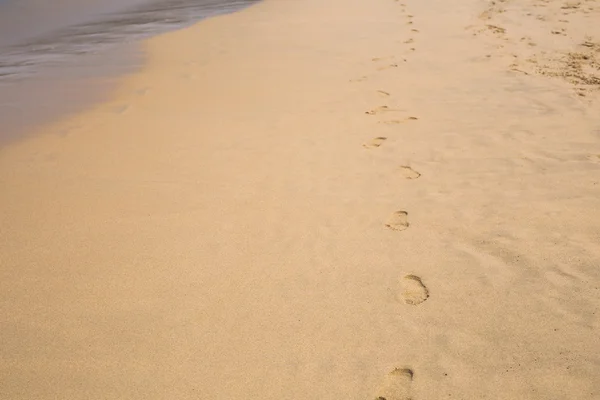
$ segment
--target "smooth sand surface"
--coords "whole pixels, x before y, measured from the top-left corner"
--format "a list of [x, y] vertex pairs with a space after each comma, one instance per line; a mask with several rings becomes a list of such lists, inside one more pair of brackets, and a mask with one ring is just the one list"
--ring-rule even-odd
[[10, 0], [6, 2], [0, 1], [0, 147], [31, 132], [32, 128], [89, 109], [91, 105], [107, 99], [106, 94], [114, 91], [113, 77], [123, 75], [135, 70], [143, 63], [140, 59], [140, 53], [133, 44], [152, 36], [182, 28], [207, 17], [233, 12], [256, 2], [257, 0], [56, 0]]
[[246, 399], [527, 400], [592, 400], [600, 398], [600, 107], [599, 91], [600, 7], [599, 2], [485, 1], [398, 0], [268, 0], [240, 13], [204, 21], [193, 28], [159, 37], [147, 43], [149, 61], [145, 71], [125, 78], [113, 101], [41, 129], [36, 137], [0, 149], [0, 243], [1, 342], [0, 399]]

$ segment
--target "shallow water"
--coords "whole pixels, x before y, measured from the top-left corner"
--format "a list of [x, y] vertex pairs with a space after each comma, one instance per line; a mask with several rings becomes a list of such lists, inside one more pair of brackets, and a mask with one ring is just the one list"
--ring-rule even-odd
[[150, 36], [189, 25], [201, 19], [238, 10], [257, 1], [255, 0], [104, 0], [64, 0], [51, 4], [46, 0], [0, 0], [0, 143], [15, 138], [30, 127], [62, 113], [74, 112], [105, 94], [113, 83], [110, 77], [130, 71], [141, 63], [140, 54], [135, 51], [134, 43]]

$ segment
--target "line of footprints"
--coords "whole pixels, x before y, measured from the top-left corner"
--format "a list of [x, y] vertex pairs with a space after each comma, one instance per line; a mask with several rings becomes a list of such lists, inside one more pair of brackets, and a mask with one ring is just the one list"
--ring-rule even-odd
[[[375, 395], [374, 400], [411, 400], [411, 387], [415, 372], [411, 368], [403, 367], [397, 367], [388, 373], [383, 380]], [[427, 300], [429, 296], [429, 290], [420, 277], [411, 274], [403, 277], [400, 283], [399, 300], [410, 306], [416, 306]], [[394, 231], [403, 231], [409, 228], [408, 212], [400, 210], [392, 213], [385, 223], [385, 227]], [[392, 115], [405, 112], [406, 110], [391, 108], [386, 104], [365, 112], [365, 114], [373, 116], [377, 115], [382, 116]], [[417, 179], [422, 175], [408, 165], [400, 165], [398, 172], [402, 177], [408, 180]], [[388, 137], [378, 136], [364, 143], [363, 148], [371, 150], [376, 149], [383, 146]], [[401, 124], [419, 120], [414, 115], [402, 118], [386, 119], [378, 121], [379, 124]], [[382, 97], [390, 97], [391, 93], [381, 90], [376, 91]], [[395, 62], [384, 67], [377, 68], [379, 71], [398, 66]], [[408, 15], [408, 25], [413, 25], [413, 15]], [[403, 43], [411, 45], [415, 40], [411, 38]], [[378, 62], [386, 59], [381, 58], [375, 58], [371, 61]], [[360, 82], [368, 78], [366, 76], [354, 81]], [[405, 14], [405, 4], [400, 4]], [[408, 51], [416, 51], [412, 46]], [[415, 28], [410, 32], [419, 32]]]
[[[406, 367], [397, 367], [388, 373], [384, 378], [380, 386], [377, 390], [374, 400], [412, 400], [411, 391], [412, 382], [414, 378], [414, 373], [413, 369]], [[429, 291], [419, 276], [413, 275], [406, 275], [401, 281], [401, 289], [398, 295], [406, 304], [416, 306], [426, 301], [429, 296]]]

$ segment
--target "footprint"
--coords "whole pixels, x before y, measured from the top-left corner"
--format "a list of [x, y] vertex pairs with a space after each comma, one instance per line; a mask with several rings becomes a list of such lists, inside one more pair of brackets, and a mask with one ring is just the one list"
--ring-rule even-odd
[[390, 93], [382, 90], [377, 90], [378, 93], [382, 95], [388, 97], [386, 96], [390, 96]]
[[399, 109], [392, 109], [387, 106], [380, 106], [376, 108], [369, 111], [366, 111], [365, 114], [372, 115], [374, 115], [383, 112], [394, 112], [403, 111]]
[[384, 121], [380, 121], [377, 123], [390, 124], [399, 124], [407, 122], [407, 121], [418, 120], [418, 118], [413, 116], [411, 116], [404, 119], [396, 119]]
[[122, 115], [126, 113], [130, 110], [130, 105], [126, 104], [125, 105], [121, 105], [113, 107], [111, 110], [113, 113], [117, 114]]
[[505, 28], [494, 25], [489, 24], [485, 26], [491, 31], [497, 34], [503, 34], [507, 31], [506, 30]]
[[411, 368], [395, 368], [394, 370], [387, 374], [374, 400], [410, 400], [411, 398], [410, 394], [412, 381], [415, 376]]
[[368, 148], [368, 149], [380, 147], [387, 138], [385, 137], [376, 137], [367, 142], [363, 144], [363, 147]]
[[407, 217], [408, 213], [405, 211], [395, 211], [390, 217], [386, 223], [385, 226], [392, 230], [401, 231], [405, 230], [409, 227], [409, 223]]
[[509, 66], [510, 67], [510, 71], [522, 73], [526, 75], [530, 75], [529, 73], [518, 68], [517, 69], [518, 65], [516, 64]]
[[358, 78], [352, 79], [351, 78], [350, 82], [362, 82], [368, 79], [368, 77], [367, 76], [363, 76]]
[[399, 65], [395, 63], [393, 64], [392, 64], [386, 66], [380, 67], [376, 70], [380, 71], [385, 70], [391, 68], [397, 68], [398, 66]]
[[401, 166], [400, 168], [400, 172], [403, 177], [410, 180], [419, 178], [421, 175], [420, 173], [414, 170], [409, 166]]
[[593, 162], [600, 163], [600, 154], [595, 154], [594, 155], [590, 155], [589, 154], [588, 159]]
[[414, 275], [406, 275], [401, 282], [401, 292], [400, 294], [402, 299], [406, 304], [413, 305], [418, 305], [424, 302], [429, 296], [429, 292], [427, 288], [419, 277]]
[[405, 120], [401, 120], [393, 119], [395, 120], [379, 121], [377, 122], [380, 124], [388, 124], [386, 125], [400, 124], [405, 122]]
[[387, 60], [396, 58], [394, 57], [396, 56], [387, 56], [385, 57], [375, 57], [370, 60], [374, 62], [375, 62]]

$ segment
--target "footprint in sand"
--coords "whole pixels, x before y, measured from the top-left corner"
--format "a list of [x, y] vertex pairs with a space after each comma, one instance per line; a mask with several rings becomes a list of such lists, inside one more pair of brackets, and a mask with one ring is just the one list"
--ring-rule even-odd
[[392, 109], [387, 106], [380, 106], [378, 107], [373, 109], [365, 112], [365, 114], [371, 115], [375, 115], [384, 112], [397, 112], [402, 111], [404, 110], [396, 109]]
[[589, 155], [588, 158], [591, 161], [596, 163], [600, 163], [600, 154], [592, 154], [594, 155]]
[[407, 121], [418, 120], [418, 118], [413, 116], [411, 116], [404, 119], [397, 119], [382, 121], [377, 122], [379, 123], [388, 124], [388, 125], [395, 124], [399, 124], [407, 122]]
[[408, 214], [406, 211], [396, 211], [390, 216], [388, 220], [385, 224], [385, 226], [392, 230], [398, 231], [402, 231], [407, 229], [410, 225], [407, 218]]
[[489, 24], [485, 26], [494, 33], [500, 35], [504, 34], [506, 31], [506, 29], [505, 28], [494, 25]]
[[363, 76], [358, 78], [352, 79], [351, 78], [350, 82], [362, 82], [368, 79], [368, 77], [367, 76]]
[[130, 110], [130, 105], [126, 104], [122, 105], [120, 105], [112, 107], [111, 110], [114, 113], [120, 115], [122, 115], [126, 113]]
[[394, 64], [396, 63], [385, 66], [377, 68], [378, 71], [382, 71], [390, 68], [397, 68], [398, 66], [398, 64]]
[[390, 93], [382, 90], [377, 90], [377, 94], [378, 93], [381, 95], [386, 97], [391, 95]]
[[412, 369], [408, 368], [395, 368], [394, 370], [387, 374], [374, 399], [375, 400], [411, 400], [411, 386], [414, 376]]
[[385, 137], [376, 137], [367, 142], [363, 144], [363, 147], [370, 149], [380, 147], [387, 138]]
[[383, 57], [375, 57], [371, 58], [371, 61], [374, 62], [389, 62], [394, 63], [394, 61], [396, 58], [396, 56], [387, 56]]
[[409, 166], [401, 166], [400, 169], [400, 173], [405, 179], [409, 179], [410, 180], [419, 178], [421, 175], [420, 173], [414, 170]]
[[424, 302], [429, 296], [429, 292], [427, 288], [419, 277], [414, 275], [406, 275], [401, 282], [401, 289], [400, 296], [403, 301], [407, 304], [412, 305], [418, 305]]

